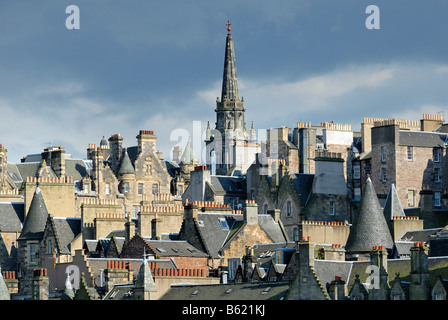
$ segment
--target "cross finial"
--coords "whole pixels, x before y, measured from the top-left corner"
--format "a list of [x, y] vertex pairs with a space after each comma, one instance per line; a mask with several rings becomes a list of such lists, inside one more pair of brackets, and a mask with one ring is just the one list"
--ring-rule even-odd
[[230, 24], [231, 26], [230, 19], [230, 13], [228, 16], [228, 21], [226, 25], [229, 27], [227, 27], [228, 33], [229, 35], [231, 33], [231, 29]]

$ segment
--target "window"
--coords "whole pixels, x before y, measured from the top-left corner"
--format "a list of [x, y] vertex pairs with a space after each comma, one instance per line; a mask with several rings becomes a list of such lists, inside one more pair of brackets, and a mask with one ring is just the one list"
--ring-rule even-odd
[[30, 244], [29, 247], [29, 263], [32, 265], [36, 264], [36, 245], [34, 244]]
[[386, 174], [386, 170], [387, 169], [383, 168], [381, 170], [381, 180], [382, 182], [386, 182], [387, 178]]
[[408, 189], [408, 207], [414, 207], [415, 205], [415, 190]]
[[330, 201], [330, 215], [335, 215], [335, 201]]
[[440, 168], [434, 168], [434, 182], [439, 183], [441, 182], [440, 172]]
[[105, 193], [106, 195], [110, 195], [110, 183], [106, 183], [105, 188]]
[[268, 212], [268, 205], [266, 204], [264, 204], [264, 211], [263, 209], [264, 214], [267, 214]]
[[287, 216], [291, 216], [292, 212], [291, 203], [289, 200], [287, 203]]
[[53, 241], [49, 240], [47, 242], [47, 250], [48, 254], [52, 254], [53, 253], [52, 250], [53, 252], [52, 246], [52, 242]]
[[127, 192], [125, 193], [129, 192], [129, 184], [130, 183], [126, 182], [124, 184], [124, 192]]
[[439, 192], [434, 192], [434, 207], [440, 207], [441, 203], [441, 193]]
[[153, 195], [157, 195], [158, 193], [158, 184], [153, 184], [152, 187], [152, 191]]
[[353, 167], [353, 178], [356, 179], [360, 179], [360, 165], [359, 163], [355, 163]]
[[437, 163], [440, 162], [440, 148], [437, 147], [433, 149], [433, 162]]
[[294, 228], [293, 233], [293, 241], [299, 241], [299, 232], [298, 228]]
[[361, 188], [357, 187], [355, 188], [354, 189], [354, 200], [356, 201], [360, 201], [361, 199]]
[[386, 161], [386, 148], [387, 147], [383, 146], [381, 148], [381, 162], [385, 163]]
[[152, 173], [152, 166], [149, 164], [147, 164], [146, 167], [146, 175], [151, 175]]
[[89, 193], [89, 184], [85, 182], [83, 185], [84, 193]]
[[133, 219], [137, 218], [138, 208], [138, 206], [134, 205], [132, 208], [132, 218], [135, 218]]
[[143, 183], [139, 183], [138, 186], [138, 195], [143, 195]]
[[182, 196], [183, 194], [183, 185], [179, 185], [177, 188], [177, 190], [178, 196]]
[[413, 161], [413, 148], [412, 146], [408, 146], [407, 149], [407, 157], [408, 161]]

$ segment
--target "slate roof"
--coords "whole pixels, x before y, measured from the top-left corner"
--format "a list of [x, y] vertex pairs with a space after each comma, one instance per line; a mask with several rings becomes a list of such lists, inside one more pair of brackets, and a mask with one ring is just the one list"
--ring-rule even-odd
[[225, 194], [229, 195], [233, 193], [246, 193], [246, 179], [233, 176], [211, 176], [210, 185], [215, 194], [220, 195], [225, 195]]
[[[275, 222], [271, 215], [267, 214], [258, 214], [258, 224], [261, 228], [271, 240], [273, 242], [286, 242], [287, 240], [279, 223]], [[244, 229], [245, 224], [243, 220], [237, 220], [234, 224], [229, 233], [224, 243], [220, 249], [221, 250], [228, 247], [233, 238], [240, 232]]]
[[39, 187], [37, 187], [32, 200], [27, 214], [25, 220], [21, 234], [18, 239], [19, 240], [38, 239], [42, 239], [45, 228], [48, 212], [45, 204], [43, 198], [42, 193]]
[[[41, 163], [41, 158], [39, 154], [39, 161], [35, 162], [30, 162], [28, 161], [21, 163], [14, 164], [10, 163], [7, 167], [9, 182], [14, 184], [17, 188], [21, 188], [22, 183], [26, 180], [27, 177], [36, 177]], [[73, 177], [74, 181], [81, 180], [86, 176], [88, 176], [91, 168], [91, 160], [85, 160], [66, 158], [65, 163], [66, 176]], [[50, 167], [50, 177], [57, 177], [54, 171]]]
[[264, 265], [267, 262], [275, 258], [275, 252], [280, 249], [295, 249], [296, 247], [296, 243], [294, 242], [279, 242], [281, 243], [263, 244], [257, 244], [253, 246], [254, 252], [254, 256], [257, 258], [260, 265]]
[[394, 220], [393, 219], [394, 216], [405, 216], [405, 214], [395, 187], [394, 184], [391, 184], [388, 195], [387, 194], [386, 202], [383, 210], [386, 221]]
[[167, 256], [171, 257], [176, 256], [183, 257], [181, 256], [194, 257], [207, 257], [207, 254], [199, 250], [187, 242], [185, 241], [158, 240], [153, 240], [143, 237], [148, 244], [158, 256], [162, 257]]
[[6, 176], [7, 182], [12, 186], [20, 190], [23, 180], [19, 171], [16, 165], [17, 164], [7, 163], [7, 165], [6, 169], [8, 174]]
[[118, 173], [121, 174], [134, 174], [135, 172], [135, 170], [132, 164], [129, 156], [127, 152], [128, 151], [125, 151], [122, 159]]
[[[198, 213], [198, 227], [201, 237], [209, 255], [213, 258], [218, 258], [220, 257], [218, 253], [227, 238], [229, 233], [233, 226], [236, 221], [241, 221], [243, 218], [242, 214], [238, 214], [208, 213]], [[221, 221], [227, 225], [227, 227], [222, 227]]]
[[400, 239], [401, 240], [405, 241], [420, 242], [422, 241], [427, 242], [429, 241], [432, 235], [434, 235], [442, 230], [444, 228], [433, 228], [429, 229], [426, 229], [414, 231], [409, 231], [402, 235]]
[[350, 232], [346, 244], [346, 252], [370, 252], [374, 246], [385, 246], [386, 249], [392, 249], [394, 243], [377, 196], [374, 189], [373, 184], [369, 177], [366, 182], [365, 190], [361, 198], [360, 209], [357, 215], [355, 216], [353, 224], [350, 228]]
[[240, 283], [208, 285], [172, 285], [169, 291], [162, 296], [160, 300], [242, 300], [281, 300], [285, 295], [289, 288], [289, 282], [261, 282], [257, 283]]
[[153, 276], [148, 264], [148, 262], [145, 257], [142, 261], [135, 283], [135, 287], [148, 289], [152, 289], [156, 290], [157, 288], [154, 282]]
[[98, 244], [98, 240], [86, 239], [84, 242], [83, 250], [84, 249], [88, 253], [96, 252], [96, 248]]
[[413, 246], [414, 245], [414, 241], [395, 241], [394, 254], [397, 258], [403, 257], [405, 256], [409, 257], [410, 255], [410, 250]]
[[[219, 251], [228, 245], [235, 235], [241, 231], [245, 225], [242, 214], [229, 214], [220, 213], [202, 212], [198, 214], [198, 229], [208, 254], [213, 258], [220, 258]], [[284, 242], [287, 240], [279, 224], [275, 222], [271, 215], [259, 214], [258, 217], [258, 222], [262, 230], [266, 232], [269, 238], [274, 242]]]
[[55, 230], [55, 234], [57, 237], [57, 243], [60, 254], [70, 254], [71, 250], [70, 249], [70, 244], [75, 238], [81, 234], [81, 218], [65, 218], [53, 217], [49, 216], [52, 221]]
[[300, 199], [302, 205], [305, 205], [311, 192], [314, 178], [314, 174], [291, 174], [291, 179], [296, 189], [298, 195]]
[[448, 133], [448, 123], [445, 123], [443, 124], [435, 130], [433, 131], [443, 133]]
[[335, 281], [335, 276], [340, 276], [342, 280], [347, 281], [351, 276], [355, 276], [351, 274], [353, 263], [354, 262], [339, 261], [325, 260], [321, 260], [315, 259], [315, 270], [318, 277], [320, 281], [324, 287], [328, 286], [334, 279]]
[[433, 132], [411, 131], [403, 130], [399, 130], [399, 145], [405, 146], [426, 147], [444, 147], [447, 140], [447, 134]]
[[10, 300], [10, 298], [11, 298], [7, 287], [3, 277], [0, 269], [0, 300]]
[[22, 224], [24, 220], [24, 203], [0, 203], [0, 232], [22, 232]]

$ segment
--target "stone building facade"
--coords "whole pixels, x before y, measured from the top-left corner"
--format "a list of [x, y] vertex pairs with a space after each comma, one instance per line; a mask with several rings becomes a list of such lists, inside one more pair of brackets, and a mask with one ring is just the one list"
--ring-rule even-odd
[[422, 211], [430, 212], [448, 209], [446, 201], [447, 197], [446, 191], [448, 186], [443, 178], [448, 168], [446, 160], [446, 148], [447, 134], [442, 133], [400, 129], [400, 123], [394, 119], [375, 122], [371, 131], [372, 141], [371, 164], [372, 168], [371, 172], [372, 180], [380, 197], [384, 199], [392, 183], [395, 185], [401, 202], [404, 208], [420, 207]]

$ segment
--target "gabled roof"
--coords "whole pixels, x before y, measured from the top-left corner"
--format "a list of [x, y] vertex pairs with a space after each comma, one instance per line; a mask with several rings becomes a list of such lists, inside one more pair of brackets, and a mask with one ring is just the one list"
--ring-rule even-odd
[[31, 203], [25, 220], [21, 234], [18, 240], [42, 239], [44, 233], [48, 212], [40, 188], [37, 186]]
[[71, 242], [81, 233], [81, 218], [65, 218], [53, 217], [49, 214], [48, 221], [50, 225], [54, 228], [54, 234], [56, 238], [57, 248], [60, 254], [71, 254], [70, 246]]
[[21, 232], [22, 228], [22, 224], [24, 220], [24, 203], [0, 203], [0, 232]]
[[394, 184], [391, 184], [388, 195], [387, 196], [383, 211], [385, 216], [387, 222], [388, 221], [393, 220], [394, 215], [395, 216], [405, 216], [405, 214], [398, 195], [396, 188], [395, 188]]
[[377, 196], [374, 189], [370, 176], [366, 182], [365, 190], [361, 199], [360, 209], [357, 215], [355, 216], [353, 224], [350, 229], [350, 233], [346, 243], [346, 252], [370, 252], [374, 246], [383, 246], [387, 249], [392, 249], [394, 244], [393, 240]]
[[[258, 224], [261, 228], [271, 240], [271, 241], [275, 243], [284, 242], [288, 241], [279, 223], [276, 223], [271, 215], [267, 214], [258, 214]], [[243, 220], [237, 220], [233, 225], [225, 241], [220, 250], [227, 248], [236, 235], [242, 231], [246, 225]]]
[[305, 205], [310, 194], [312, 189], [312, 186], [314, 178], [314, 174], [305, 174], [299, 173], [301, 174], [291, 174], [290, 176], [292, 181], [294, 185], [302, 205]]
[[237, 214], [209, 213], [198, 213], [198, 229], [201, 236], [202, 241], [207, 250], [207, 253], [213, 258], [219, 258], [219, 251], [226, 240], [228, 236], [231, 229], [236, 221], [241, 221], [243, 217], [242, 214]]

